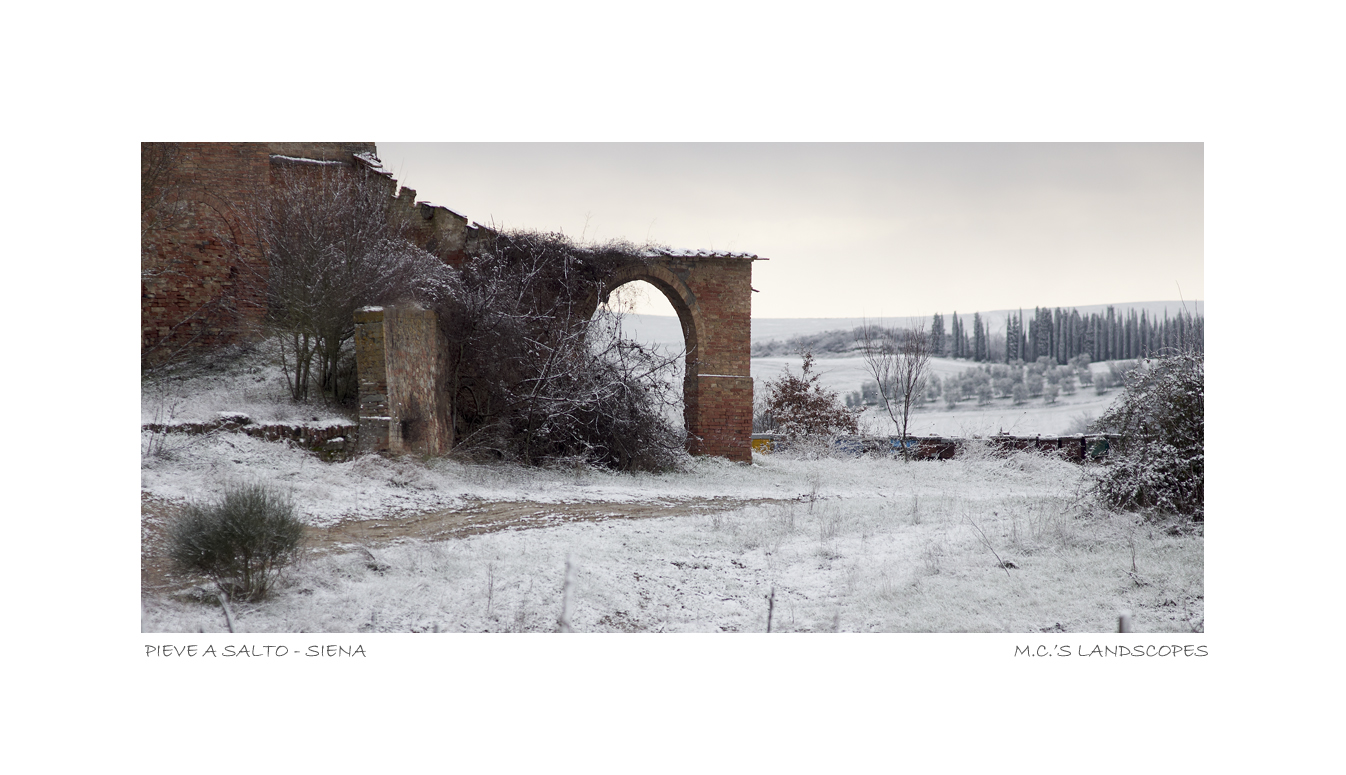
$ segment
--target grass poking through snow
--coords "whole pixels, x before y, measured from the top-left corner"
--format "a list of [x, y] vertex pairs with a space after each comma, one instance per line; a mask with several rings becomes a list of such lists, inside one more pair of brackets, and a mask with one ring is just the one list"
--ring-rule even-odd
[[[308, 493], [310, 523], [329, 525], [363, 519], [389, 526], [371, 552], [331, 545], [311, 552], [283, 578], [269, 601], [235, 606], [239, 631], [431, 632], [555, 632], [561, 612], [567, 560], [573, 562], [566, 619], [576, 632], [765, 632], [769, 593], [775, 590], [772, 632], [891, 631], [985, 632], [1114, 631], [1118, 610], [1131, 609], [1137, 632], [1201, 630], [1204, 626], [1203, 537], [1189, 525], [1141, 522], [1135, 515], [1106, 512], [1080, 496], [1090, 470], [1028, 453], [909, 463], [882, 459], [757, 457], [752, 467], [698, 459], [688, 471], [660, 476], [541, 470], [435, 461], [364, 459], [342, 464], [296, 463], [277, 445], [232, 439], [204, 444], [190, 454], [146, 468], [146, 503], [168, 505], [192, 485], [207, 489], [222, 470], [288, 482], [302, 510]], [[437, 509], [465, 507], [482, 499], [514, 499], [546, 505], [543, 518], [498, 525], [494, 531], [430, 541], [411, 530], [396, 536], [399, 519]], [[145, 591], [142, 627], [147, 631], [222, 631], [225, 621], [212, 597], [193, 592], [190, 579]], [[163, 521], [164, 508], [146, 508], [147, 525]], [[665, 504], [629, 519], [632, 504]], [[567, 521], [567, 511], [586, 506], [584, 521]], [[250, 469], [253, 452], [267, 461]], [[147, 563], [155, 550], [147, 537]], [[305, 475], [286, 475], [301, 465]]]

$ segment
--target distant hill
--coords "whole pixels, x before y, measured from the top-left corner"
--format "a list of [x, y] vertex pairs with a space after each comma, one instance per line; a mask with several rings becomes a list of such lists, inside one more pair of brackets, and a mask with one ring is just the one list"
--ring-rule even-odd
[[[773, 341], [785, 342], [794, 337], [815, 335], [833, 331], [850, 331], [863, 324], [864, 318], [754, 318], [752, 322], [752, 341], [754, 345]], [[677, 318], [672, 316], [625, 314], [623, 318], [623, 329], [635, 339], [677, 349], [683, 348], [681, 328]], [[1166, 309], [1170, 317], [1184, 309], [1193, 314], [1204, 316], [1204, 302], [1200, 300], [1180, 301], [1155, 301], [1079, 306], [1073, 307], [1083, 316], [1095, 313], [1104, 313], [1110, 305], [1121, 315], [1132, 309], [1162, 319]], [[967, 327], [971, 326], [974, 313], [980, 312], [983, 318], [989, 321], [992, 333], [1004, 333], [1007, 316], [1019, 313], [1018, 309], [995, 310], [958, 310], [958, 317]], [[888, 327], [908, 327], [922, 322], [929, 329], [932, 318], [927, 316], [922, 318], [892, 317], [881, 319]], [[945, 314], [946, 326], [951, 322], [953, 309]], [[1032, 307], [1025, 310], [1025, 320], [1032, 315]], [[870, 322], [879, 322], [875, 317]]]

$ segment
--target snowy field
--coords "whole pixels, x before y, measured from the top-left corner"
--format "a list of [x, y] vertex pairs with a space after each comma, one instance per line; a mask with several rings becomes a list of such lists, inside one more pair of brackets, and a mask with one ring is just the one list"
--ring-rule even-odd
[[[239, 632], [554, 632], [565, 598], [574, 630], [597, 632], [761, 632], [767, 628], [768, 596], [774, 592], [773, 631], [1106, 632], [1114, 629], [1118, 610], [1134, 610], [1138, 632], [1190, 631], [1204, 627], [1203, 538], [1096, 509], [1081, 494], [1091, 469], [1028, 453], [912, 463], [872, 458], [757, 456], [751, 466], [697, 458], [682, 472], [660, 475], [618, 474], [590, 468], [555, 470], [372, 456], [326, 465], [299, 448], [221, 433], [144, 464], [142, 486], [142, 628], [154, 632], [224, 631], [222, 612], [199, 580], [178, 575], [164, 563], [163, 531], [187, 498], [211, 498], [228, 482], [263, 481], [289, 492], [312, 530], [308, 552], [268, 601], [235, 606]], [[493, 521], [471, 518], [506, 503]], [[563, 594], [566, 564], [574, 568], [571, 589]]]
[[[1009, 398], [996, 398], [988, 406], [977, 406], [975, 401], [964, 401], [951, 411], [940, 401], [919, 407], [912, 418], [910, 432], [915, 435], [974, 436], [1003, 432], [1015, 435], [1053, 435], [1076, 432], [1081, 419], [1095, 420], [1120, 393], [1116, 388], [1099, 397], [1090, 386], [1084, 385], [1073, 395], [1061, 395], [1054, 404], [1046, 404], [1040, 397], [1016, 407]], [[787, 340], [794, 336], [854, 328], [864, 321], [860, 318], [753, 319], [753, 341]], [[860, 389], [863, 383], [872, 381], [862, 357], [816, 353], [815, 369], [821, 376], [821, 384], [841, 397]], [[681, 329], [675, 316], [623, 314], [622, 325], [625, 335], [658, 347], [665, 352], [680, 352], [683, 346]], [[778, 378], [787, 365], [798, 376], [803, 362], [800, 356], [751, 358], [750, 369], [759, 393], [764, 382]], [[860, 419], [863, 432], [884, 436], [895, 432], [895, 426], [881, 407], [870, 407]], [[931, 360], [931, 372], [944, 380], [976, 366], [972, 361], [937, 358]], [[1126, 305], [1160, 312], [1169, 302]], [[1107, 362], [1090, 364], [1094, 374], [1108, 372]]]
[[[1095, 420], [1117, 397], [1121, 390], [1113, 389], [1101, 396], [1096, 395], [1092, 387], [1083, 385], [1074, 395], [1060, 395], [1054, 404], [1046, 404], [1041, 397], [1015, 407], [1009, 398], [996, 398], [986, 406], [977, 406], [975, 400], [964, 400], [950, 411], [942, 401], [924, 404], [916, 409], [911, 417], [909, 433], [919, 436], [932, 434], [950, 436], [994, 435], [1002, 431], [1014, 435], [1053, 435], [1078, 432], [1074, 427], [1082, 417]], [[858, 390], [864, 382], [873, 382], [862, 357], [830, 357], [825, 354], [815, 358], [814, 370], [821, 375], [820, 384], [842, 396]], [[778, 378], [787, 365], [795, 376], [801, 373], [802, 357], [752, 358], [751, 371], [759, 392], [765, 382]], [[861, 417], [862, 432], [887, 436], [896, 432], [894, 425], [881, 406], [868, 408]], [[943, 380], [974, 367], [973, 362], [935, 357], [930, 363], [931, 371]], [[1089, 366], [1095, 374], [1108, 372], [1108, 363], [1102, 362]]]
[[[223, 432], [200, 436], [142, 432], [142, 628], [148, 632], [222, 631], [226, 623], [203, 579], [180, 575], [165, 560], [164, 531], [186, 502], [216, 498], [230, 483], [263, 482], [288, 493], [310, 530], [305, 555], [266, 602], [236, 605], [239, 631], [416, 632], [555, 631], [563, 605], [575, 630], [599, 632], [751, 632], [772, 631], [1113, 632], [1118, 610], [1133, 610], [1138, 631], [1185, 632], [1204, 628], [1203, 538], [1185, 527], [1148, 524], [1097, 508], [1085, 494], [1095, 470], [1025, 452], [999, 457], [980, 450], [949, 462], [827, 456], [756, 456], [750, 466], [713, 459], [690, 459], [683, 470], [666, 474], [622, 474], [584, 467], [544, 469], [374, 455], [329, 464], [294, 446]], [[264, 350], [143, 387], [142, 422], [207, 421], [220, 412], [245, 412], [257, 420], [323, 424], [350, 418], [320, 405], [289, 405], [281, 372]], [[917, 414], [917, 433], [1057, 433], [1078, 414], [1097, 415], [1117, 391], [1100, 398], [1084, 387], [1052, 408], [1031, 404], [1016, 410], [932, 407]], [[858, 358], [819, 359], [825, 383], [840, 393], [855, 390], [864, 379]], [[754, 377], [771, 378], [795, 358], [754, 360]], [[933, 366], [942, 376], [966, 370], [968, 363], [939, 360]]]

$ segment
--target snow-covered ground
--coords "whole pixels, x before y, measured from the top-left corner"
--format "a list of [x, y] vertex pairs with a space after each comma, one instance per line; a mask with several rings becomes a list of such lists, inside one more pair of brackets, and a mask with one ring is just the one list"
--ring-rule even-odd
[[[215, 499], [231, 484], [261, 482], [287, 493], [318, 541], [267, 602], [237, 606], [241, 631], [553, 631], [564, 599], [573, 629], [584, 631], [763, 631], [770, 607], [773, 631], [1111, 631], [1121, 608], [1134, 610], [1141, 631], [1189, 631], [1205, 622], [1202, 536], [1159, 529], [1098, 508], [1085, 497], [1092, 469], [1027, 453], [999, 457], [976, 451], [952, 461], [900, 462], [882, 458], [758, 456], [747, 466], [712, 458], [691, 459], [681, 472], [625, 475], [586, 467], [545, 469], [373, 455], [330, 464], [295, 446], [224, 432], [195, 436], [142, 431], [143, 630], [175, 632], [222, 629], [221, 609], [188, 578], [165, 570], [164, 531], [184, 502]], [[208, 421], [222, 412], [244, 412], [260, 422], [334, 423], [350, 418], [320, 404], [292, 406], [274, 356], [261, 349], [188, 376], [146, 383], [142, 392], [142, 423]], [[1111, 398], [1084, 388], [1053, 407], [926, 409], [917, 414], [916, 433], [1057, 433], [1078, 414], [1096, 415]], [[858, 358], [818, 360], [825, 384], [843, 394], [867, 379]], [[430, 531], [425, 525], [454, 523], [504, 503], [515, 516], [463, 531]], [[754, 377], [771, 378], [796, 359], [755, 359]], [[936, 360], [934, 371], [945, 377], [967, 369], [967, 362]], [[379, 559], [371, 564], [357, 540]], [[569, 592], [562, 577], [572, 567]]]
[[323, 426], [352, 420], [346, 414], [319, 401], [299, 406], [289, 400], [289, 390], [278, 352], [270, 341], [243, 352], [227, 351], [214, 360], [186, 371], [167, 373], [141, 383], [141, 422], [168, 424], [205, 422], [217, 419], [220, 412], [247, 414], [254, 422], [267, 423], [274, 422]]
[[[1115, 389], [1099, 397], [1090, 386], [1081, 386], [1074, 395], [1060, 395], [1054, 404], [1047, 404], [1039, 397], [1017, 407], [1008, 399], [996, 399], [986, 406], [977, 406], [975, 401], [964, 401], [951, 411], [941, 401], [919, 407], [911, 421], [910, 432], [916, 435], [988, 435], [1003, 432], [1018, 435], [1051, 435], [1073, 432], [1082, 418], [1093, 419], [1101, 415], [1120, 392]], [[856, 327], [863, 321], [859, 318], [802, 318], [753, 320], [753, 341], [786, 340], [795, 336]], [[823, 386], [841, 396], [860, 390], [862, 383], [873, 382], [862, 357], [816, 354], [815, 367]], [[675, 316], [624, 314], [622, 320], [623, 334], [670, 352], [679, 352], [683, 345], [681, 328]], [[800, 356], [751, 358], [750, 369], [759, 390], [765, 381], [778, 378], [787, 365], [798, 376], [803, 362]], [[862, 418], [862, 427], [866, 433], [889, 434], [896, 431], [882, 408], [870, 407]], [[943, 379], [960, 374], [976, 365], [966, 360], [936, 358], [931, 360], [931, 372]], [[1127, 305], [1145, 309], [1160, 308], [1167, 302]], [[1109, 370], [1106, 362], [1090, 364], [1096, 374]]]
[[[324, 464], [286, 445], [221, 433], [144, 468], [146, 563], [162, 552], [162, 530], [179, 499], [213, 497], [229, 481], [264, 481], [291, 493], [304, 519], [317, 528], [352, 520], [375, 521], [393, 536], [369, 547], [378, 561], [336, 545], [312, 553], [291, 572], [271, 600], [237, 607], [242, 631], [554, 631], [564, 600], [571, 606], [570, 626], [579, 631], [764, 631], [772, 590], [774, 631], [1110, 631], [1123, 607], [1136, 611], [1139, 630], [1191, 630], [1204, 618], [1201, 538], [1142, 529], [1133, 517], [1097, 511], [1079, 501], [1089, 469], [1027, 453], [908, 463], [878, 458], [757, 456], [751, 466], [697, 458], [682, 472], [659, 475], [619, 474], [591, 469], [553, 470], [368, 456], [348, 463]], [[397, 536], [398, 517], [472, 507], [485, 501], [525, 501], [548, 505], [535, 519], [482, 534], [433, 539], [409, 529]], [[212, 599], [181, 578], [143, 597], [145, 631], [219, 631], [225, 623]], [[605, 517], [574, 522], [566, 517], [581, 503], [603, 503]], [[630, 519], [626, 505], [662, 503], [664, 516]], [[1143, 587], [1129, 577], [1131, 541], [1136, 542]], [[566, 564], [574, 569], [572, 589], [563, 593]]]

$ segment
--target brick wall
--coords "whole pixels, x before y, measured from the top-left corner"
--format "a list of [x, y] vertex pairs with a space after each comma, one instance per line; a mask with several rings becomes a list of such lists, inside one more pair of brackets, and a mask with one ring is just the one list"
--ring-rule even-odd
[[275, 182], [278, 170], [305, 166], [301, 160], [338, 162], [353, 174], [367, 174], [384, 185], [391, 203], [389, 217], [405, 224], [413, 241], [448, 263], [458, 265], [475, 249], [488, 231], [449, 209], [414, 200], [417, 192], [402, 187], [374, 161], [377, 146], [373, 142], [271, 143], [177, 143], [178, 161], [164, 186], [175, 204], [173, 219], [146, 234], [142, 267], [142, 357], [149, 365], [256, 338], [264, 311], [264, 292], [267, 270], [243, 217], [249, 201]]
[[647, 265], [635, 265], [616, 272], [611, 288], [637, 279], [651, 283], [667, 296], [682, 320], [688, 352], [684, 382], [684, 415], [689, 434], [688, 449], [693, 454], [717, 455], [741, 462], [750, 462], [753, 386], [750, 374], [751, 342], [751, 272], [756, 256], [732, 254], [698, 254], [668, 253], [653, 258]]
[[443, 384], [447, 358], [447, 347], [440, 332], [435, 312], [408, 305], [384, 308], [384, 339], [389, 409], [389, 449], [435, 455], [447, 452], [452, 445], [451, 426]]

